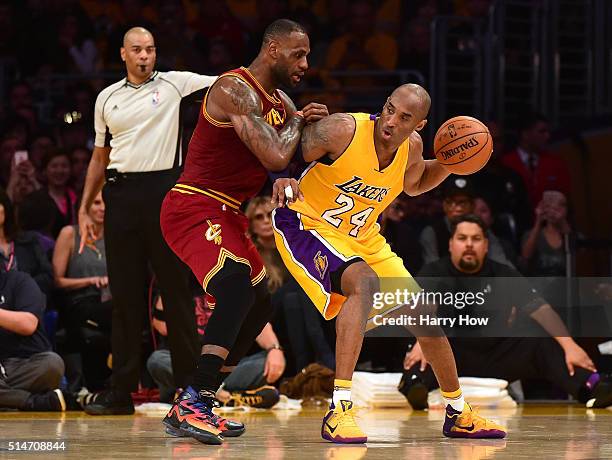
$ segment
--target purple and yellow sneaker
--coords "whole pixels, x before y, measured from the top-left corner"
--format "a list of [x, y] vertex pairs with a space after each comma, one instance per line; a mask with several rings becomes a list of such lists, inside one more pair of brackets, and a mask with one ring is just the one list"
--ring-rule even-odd
[[199, 395], [193, 388], [188, 387], [175, 400], [169, 412], [163, 420], [167, 433], [173, 436], [182, 437], [192, 437], [205, 444], [221, 444], [225, 437], [237, 437], [244, 433], [246, 427], [241, 423], [228, 420], [213, 413], [212, 409], [219, 406], [219, 402], [211, 395]]
[[342, 400], [336, 408], [332, 402], [329, 410], [323, 419], [321, 434], [324, 439], [335, 443], [358, 444], [367, 442], [367, 436], [358, 426], [355, 420], [355, 410], [351, 401]]
[[443, 433], [446, 437], [457, 438], [470, 438], [475, 439], [492, 438], [504, 438], [508, 431], [503, 427], [477, 414], [468, 403], [465, 403], [463, 412], [456, 411], [448, 404], [446, 408], [446, 414], [443, 429]]

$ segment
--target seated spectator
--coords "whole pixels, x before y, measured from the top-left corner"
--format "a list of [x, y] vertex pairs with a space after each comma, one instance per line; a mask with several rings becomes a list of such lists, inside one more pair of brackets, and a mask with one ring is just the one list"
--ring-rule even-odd
[[77, 147], [72, 150], [70, 155], [71, 159], [71, 183], [78, 196], [82, 193], [89, 163], [92, 155], [91, 151], [85, 147]]
[[42, 247], [45, 254], [51, 259], [55, 241], [52, 235], [52, 230], [55, 225], [55, 221], [57, 217], [55, 204], [50, 196], [42, 189], [26, 196], [17, 208], [17, 216], [18, 226], [24, 231], [32, 232], [38, 239]]
[[43, 294], [29, 275], [21, 272], [0, 270], [0, 407], [31, 411], [63, 411], [73, 406], [72, 399], [58, 388], [64, 372], [64, 364], [60, 356], [51, 351], [51, 345], [45, 334], [42, 322], [45, 302]]
[[567, 219], [567, 201], [563, 193], [556, 191], [545, 191], [542, 199], [538, 204], [535, 210], [535, 225], [523, 236], [521, 255], [522, 261], [526, 274], [533, 276], [566, 276], [566, 254], [564, 242], [565, 237], [572, 232]]
[[17, 156], [15, 156], [10, 160], [11, 168], [6, 191], [11, 200], [15, 205], [19, 205], [24, 199], [28, 195], [40, 189], [41, 187], [37, 177], [37, 172], [29, 159], [21, 159], [17, 164]]
[[[217, 393], [217, 398], [223, 403], [230, 405], [249, 405], [255, 407], [270, 407], [278, 401], [278, 392], [274, 387], [268, 386], [277, 382], [284, 372], [286, 363], [283, 350], [269, 322], [256, 339], [257, 343], [263, 350], [249, 356], [244, 357], [222, 384], [220, 389]], [[147, 360], [147, 369], [160, 390], [160, 402], [171, 402], [177, 389], [173, 379], [172, 367], [170, 351], [166, 346], [167, 329], [161, 296], [156, 302], [153, 314], [152, 326], [159, 339], [158, 347]], [[205, 327], [212, 313], [203, 297], [197, 297], [195, 304], [196, 319], [198, 326], [198, 334], [203, 338]]]
[[[477, 293], [486, 288], [485, 304], [478, 306], [478, 310], [469, 306], [459, 309], [449, 305], [444, 309], [438, 308], [438, 316], [446, 315], [450, 308], [449, 318], [459, 314], [482, 315], [481, 310], [487, 311], [489, 319], [487, 326], [465, 329], [455, 327], [453, 335], [462, 337], [449, 337], [455, 356], [459, 376], [500, 378], [509, 381], [539, 377], [559, 386], [582, 402], [594, 399], [594, 407], [606, 407], [612, 403], [612, 381], [599, 375], [587, 353], [571, 338], [563, 322], [550, 306], [526, 281], [516, 270], [491, 260], [487, 257], [488, 243], [485, 224], [475, 215], [464, 215], [453, 220], [449, 244], [450, 256], [425, 266], [419, 274], [419, 281], [427, 292], [456, 293]], [[407, 354], [404, 363], [405, 371], [399, 388], [415, 409], [427, 408], [427, 392], [437, 386], [435, 377], [417, 343]], [[531, 329], [529, 338], [517, 337], [516, 325]], [[532, 335], [535, 329], [548, 336]]]
[[290, 275], [283, 263], [275, 243], [271, 217], [273, 206], [270, 201], [270, 196], [256, 197], [250, 201], [245, 213], [249, 220], [249, 234], [264, 262], [268, 278], [268, 287], [272, 295], [272, 302], [276, 311], [281, 310], [284, 315], [292, 355], [297, 372], [316, 360], [320, 360], [326, 367], [335, 368], [335, 359], [324, 332], [321, 318], [316, 309], [306, 294]]
[[[426, 264], [437, 260], [448, 255], [449, 251], [448, 243], [450, 236], [451, 220], [464, 214], [469, 214], [473, 212], [474, 208], [475, 192], [471, 183], [468, 178], [452, 176], [443, 183], [443, 203], [444, 217], [440, 218], [424, 229], [421, 233], [419, 240], [423, 250], [423, 259]], [[498, 240], [494, 238], [490, 245], [490, 258], [501, 263], [512, 265], [506, 256]]]
[[69, 155], [65, 152], [58, 150], [49, 154], [44, 160], [43, 165], [43, 169], [46, 180], [46, 184], [44, 191], [52, 198], [55, 205], [56, 213], [55, 225], [52, 231], [52, 235], [55, 239], [62, 228], [76, 223], [76, 208], [77, 196], [73, 189], [68, 185], [71, 177], [71, 164]]
[[53, 274], [51, 265], [36, 235], [31, 232], [22, 232], [18, 231], [13, 205], [7, 194], [0, 188], [0, 261], [1, 269], [8, 271], [16, 270], [28, 273], [34, 280], [42, 292], [47, 296], [51, 293], [53, 282]]
[[[402, 260], [407, 269], [412, 273], [417, 273], [423, 263], [422, 258], [422, 250], [418, 241], [419, 235], [423, 228], [419, 223], [419, 216], [414, 212], [410, 212], [411, 208], [411, 200], [405, 196], [400, 195], [382, 212], [380, 224], [381, 228], [380, 232], [385, 238], [393, 250]], [[416, 212], [416, 206], [412, 206], [412, 210]]]
[[65, 303], [61, 308], [62, 318], [66, 325], [68, 339], [75, 341], [69, 343], [67, 348], [81, 350], [85, 345], [84, 373], [88, 389], [93, 390], [102, 388], [109, 373], [106, 362], [110, 349], [110, 341], [112, 306], [108, 281], [104, 240], [104, 204], [100, 192], [94, 200], [89, 212], [90, 219], [94, 222], [96, 239], [94, 241], [89, 235], [83, 244], [77, 225], [63, 227], [58, 237], [53, 254], [53, 267], [56, 287], [65, 292]]
[[517, 264], [517, 255], [511, 242], [503, 238], [496, 235], [493, 230], [493, 225], [495, 220], [489, 203], [484, 197], [477, 197], [474, 201], [474, 208], [473, 212], [483, 221], [487, 229], [487, 237], [489, 241], [489, 250], [492, 254], [500, 248], [508, 263], [506, 264], [515, 267]]
[[548, 120], [543, 115], [533, 112], [520, 117], [520, 125], [518, 126], [519, 138], [517, 148], [505, 155], [501, 160], [504, 165], [516, 171], [523, 178], [531, 205], [531, 210], [535, 208], [542, 198], [544, 190], [558, 190], [568, 196], [571, 188], [570, 177], [566, 163], [560, 156], [547, 150], [548, 143], [550, 138], [550, 128]]

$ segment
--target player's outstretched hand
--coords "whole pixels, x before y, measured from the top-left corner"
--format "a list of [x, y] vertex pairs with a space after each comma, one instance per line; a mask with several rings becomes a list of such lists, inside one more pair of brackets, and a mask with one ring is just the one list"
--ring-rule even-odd
[[417, 342], [412, 349], [407, 352], [405, 356], [404, 363], [404, 369], [409, 369], [417, 363], [420, 363], [420, 371], [424, 371], [428, 364], [428, 362], [425, 357], [418, 342]]
[[279, 178], [274, 182], [273, 187], [271, 202], [275, 207], [279, 207], [281, 208], [288, 204], [294, 203], [299, 198], [301, 202], [305, 199], [300, 189], [297, 180], [292, 178]]
[[313, 123], [329, 115], [328, 109], [326, 105], [313, 102], [311, 102], [304, 107], [301, 111], [307, 123]]

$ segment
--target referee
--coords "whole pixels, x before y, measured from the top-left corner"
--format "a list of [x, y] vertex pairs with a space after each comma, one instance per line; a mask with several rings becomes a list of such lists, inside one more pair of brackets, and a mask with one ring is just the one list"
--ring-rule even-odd
[[92, 158], [88, 168], [79, 216], [82, 252], [85, 243], [96, 239], [88, 211], [95, 197], [102, 188], [106, 209], [104, 232], [110, 288], [113, 299], [112, 332], [113, 370], [110, 390], [96, 395], [84, 411], [93, 415], [109, 415], [132, 414], [135, 410], [129, 393], [137, 389], [141, 365], [140, 353], [143, 323], [147, 304], [145, 290], [149, 263], [153, 267], [166, 311], [169, 344], [176, 386], [185, 388], [189, 383], [199, 351], [193, 305], [187, 270], [166, 244], [161, 234], [159, 218], [162, 199], [178, 178], [181, 165], [181, 127], [180, 106], [183, 98], [212, 84], [216, 77], [203, 76], [188, 72], [155, 72], [156, 50], [152, 34], [141, 26], [126, 31], [120, 53], [126, 67], [127, 77], [101, 91], [95, 103], [95, 145]]

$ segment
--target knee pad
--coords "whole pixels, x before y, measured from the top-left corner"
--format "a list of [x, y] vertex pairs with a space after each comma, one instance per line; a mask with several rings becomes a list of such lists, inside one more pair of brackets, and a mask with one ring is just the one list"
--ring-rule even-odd
[[244, 267], [248, 269], [246, 273], [232, 273], [218, 280], [211, 281], [208, 291], [214, 296], [216, 301], [214, 310], [205, 329], [203, 344], [217, 345], [230, 350], [234, 344], [249, 312], [252, 308], [255, 300], [255, 293], [250, 281], [248, 267]]

